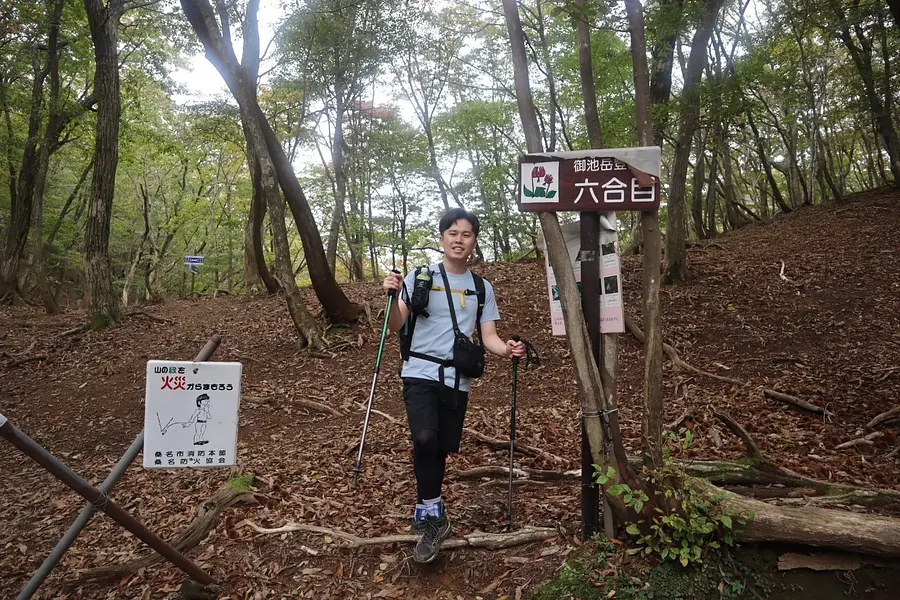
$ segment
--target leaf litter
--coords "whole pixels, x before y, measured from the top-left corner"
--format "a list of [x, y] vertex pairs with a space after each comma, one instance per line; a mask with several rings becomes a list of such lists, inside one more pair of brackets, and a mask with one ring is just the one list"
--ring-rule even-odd
[[[563, 534], [555, 540], [498, 551], [459, 550], [442, 553], [437, 564], [423, 568], [411, 562], [411, 548], [400, 545], [348, 550], [329, 537], [304, 533], [261, 535], [239, 526], [246, 518], [266, 528], [297, 521], [368, 537], [407, 533], [415, 490], [398, 375], [397, 339], [389, 341], [374, 407], [393, 419], [372, 415], [360, 490], [351, 489], [354, 448], [359, 436], [378, 344], [384, 299], [377, 282], [343, 286], [350, 299], [371, 304], [374, 322], [329, 332], [328, 339], [337, 347], [335, 359], [313, 358], [297, 350], [289, 317], [280, 298], [217, 297], [171, 301], [144, 309], [175, 324], [134, 317], [111, 331], [58, 337], [84, 319], [80, 310], [48, 317], [29, 307], [0, 308], [0, 350], [11, 360], [29, 354], [49, 357], [10, 368], [0, 363], [3, 415], [94, 485], [102, 481], [142, 427], [144, 363], [151, 358], [188, 359], [216, 332], [225, 339], [213, 359], [243, 361], [245, 377], [236, 470], [150, 472], [132, 464], [110, 497], [164, 539], [172, 539], [193, 520], [197, 506], [238, 473], [256, 474], [255, 501], [226, 511], [210, 535], [187, 555], [222, 582], [230, 598], [396, 598], [519, 597], [559, 568], [580, 530], [578, 482], [570, 479], [514, 488], [516, 524], [555, 527]], [[663, 287], [661, 299], [665, 338], [692, 366], [752, 383], [745, 388], [684, 372], [667, 361], [664, 367], [665, 423], [683, 418], [698, 440], [688, 454], [695, 458], [737, 458], [743, 455], [742, 442], [718, 428], [711, 409], [724, 407], [747, 429], [766, 456], [806, 476], [850, 484], [898, 489], [898, 463], [886, 455], [899, 444], [895, 423], [885, 423], [870, 445], [835, 447], [867, 432], [865, 425], [900, 399], [900, 266], [900, 209], [890, 195], [869, 194], [839, 210], [825, 206], [803, 208], [766, 226], [750, 226], [688, 252], [692, 279], [680, 287]], [[518, 439], [566, 459], [562, 466], [540, 457], [516, 455], [516, 467], [563, 470], [580, 466], [580, 442], [577, 394], [565, 340], [551, 338], [543, 261], [479, 266], [497, 290], [502, 335], [520, 334], [540, 348], [542, 364], [519, 373]], [[0, 443], [0, 468], [5, 484], [0, 491], [0, 597], [14, 597], [84, 505], [79, 497], [5, 443]], [[95, 517], [42, 588], [42, 598], [160, 598], [175, 593], [186, 576], [165, 562], [114, 581], [80, 581], [85, 570], [135, 559], [146, 551], [141, 543], [103, 514]], [[444, 491], [456, 534], [503, 531], [506, 523], [506, 486], [450, 478]], [[475, 384], [466, 425], [487, 436], [507, 439], [511, 374], [507, 361], [491, 359], [486, 376]], [[626, 447], [639, 449], [643, 349], [630, 335], [621, 334], [618, 397]], [[506, 466], [507, 454], [466, 437], [460, 455], [450, 458], [447, 475], [480, 466]], [[640, 323], [640, 257], [623, 257], [626, 311]], [[792, 394], [826, 408], [835, 416], [829, 420], [762, 396], [761, 386]], [[298, 398], [322, 403], [342, 413], [338, 416], [298, 404]], [[303, 290], [309, 307], [317, 306], [312, 290]]]

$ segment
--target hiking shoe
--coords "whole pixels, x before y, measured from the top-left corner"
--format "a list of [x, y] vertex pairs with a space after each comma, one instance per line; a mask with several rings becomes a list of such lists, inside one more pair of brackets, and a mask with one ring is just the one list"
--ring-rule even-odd
[[423, 535], [425, 531], [425, 522], [424, 518], [417, 520], [413, 520], [410, 527], [411, 534], [419, 536]]
[[441, 543], [450, 535], [451, 530], [450, 521], [446, 516], [442, 517], [437, 517], [429, 516], [424, 520], [422, 537], [415, 547], [413, 557], [416, 562], [424, 564], [432, 562], [436, 557], [439, 551]]

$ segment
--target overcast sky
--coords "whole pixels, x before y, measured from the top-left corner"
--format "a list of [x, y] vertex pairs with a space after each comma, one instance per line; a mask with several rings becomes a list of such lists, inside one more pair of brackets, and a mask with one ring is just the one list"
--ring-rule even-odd
[[[189, 67], [176, 69], [172, 74], [173, 79], [188, 91], [184, 94], [177, 94], [172, 97], [179, 104], [196, 102], [210, 99], [216, 96], [229, 93], [223, 80], [213, 65], [208, 61], [203, 53], [199, 53], [189, 59]], [[265, 49], [273, 38], [275, 25], [280, 13], [279, 0], [261, 0], [258, 14], [261, 52]], [[236, 56], [241, 57], [242, 40], [233, 32]]]

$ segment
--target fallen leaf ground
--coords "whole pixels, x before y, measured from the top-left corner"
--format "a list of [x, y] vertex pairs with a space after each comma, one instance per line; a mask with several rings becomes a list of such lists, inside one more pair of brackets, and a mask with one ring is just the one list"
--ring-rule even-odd
[[[390, 340], [375, 407], [402, 421], [373, 416], [366, 449], [366, 469], [359, 492], [351, 490], [353, 456], [345, 451], [358, 440], [376, 354], [384, 300], [377, 283], [345, 286], [350, 299], [371, 304], [374, 322], [328, 333], [340, 349], [334, 359], [318, 359], [297, 351], [288, 313], [280, 298], [200, 298], [166, 302], [143, 310], [172, 324], [137, 315], [110, 331], [65, 337], [57, 335], [83, 321], [78, 310], [50, 318], [33, 309], [3, 308], [0, 316], [0, 410], [9, 420], [95, 485], [100, 483], [143, 426], [144, 363], [150, 358], [191, 359], [214, 332], [225, 338], [214, 358], [244, 363], [244, 397], [240, 414], [239, 471], [258, 476], [257, 502], [231, 509], [190, 557], [221, 580], [232, 598], [519, 598], [552, 574], [576, 545], [579, 528], [579, 485], [573, 481], [515, 488], [516, 524], [555, 527], [562, 534], [554, 540], [502, 551], [464, 550], [444, 552], [436, 565], [422, 568], [410, 561], [411, 547], [387, 546], [348, 551], [323, 536], [297, 533], [259, 535], [240, 523], [246, 519], [268, 528], [294, 521], [344, 530], [363, 537], [407, 532], [414, 487], [399, 389], [397, 340]], [[751, 432], [763, 453], [783, 465], [818, 479], [900, 490], [900, 469], [887, 454], [900, 443], [891, 427], [869, 447], [835, 450], [836, 445], [859, 436], [870, 418], [897, 405], [900, 392], [900, 205], [895, 191], [862, 195], [846, 206], [806, 207], [769, 225], [748, 227], [688, 252], [692, 278], [682, 286], [662, 288], [665, 338], [695, 367], [751, 382], [747, 387], [729, 385], [665, 364], [664, 387], [667, 423], [685, 414], [698, 439], [695, 457], [736, 459], [744, 449], [711, 415], [712, 408], [725, 407]], [[565, 468], [579, 467], [578, 401], [566, 342], [551, 337], [542, 260], [484, 266], [479, 271], [494, 283], [502, 316], [501, 335], [518, 333], [539, 347], [543, 363], [520, 373], [517, 435], [522, 441], [566, 458]], [[5, 442], [0, 444], [0, 597], [12, 599], [72, 521], [83, 501]], [[144, 553], [143, 545], [105, 516], [95, 517], [42, 589], [42, 598], [161, 598], [176, 590], [184, 578], [176, 568], [160, 564], [117, 581], [81, 581], [84, 570], [126, 561]], [[144, 471], [136, 461], [116, 488], [111, 498], [167, 540], [191, 522], [197, 506], [235, 474], [228, 471]], [[506, 518], [506, 487], [489, 481], [451, 481], [444, 492], [457, 533], [503, 531]], [[508, 436], [510, 366], [495, 358], [473, 392], [467, 426], [499, 439]], [[634, 338], [620, 335], [619, 407], [627, 447], [638, 449], [643, 351]], [[506, 465], [506, 454], [467, 438], [448, 467], [449, 475], [471, 466]], [[624, 258], [626, 310], [640, 322], [640, 259]], [[830, 420], [762, 396], [760, 387], [774, 388], [828, 408], [835, 416]], [[341, 411], [341, 417], [300, 407], [298, 399], [315, 400]], [[517, 464], [547, 469], [560, 467], [539, 458], [517, 457]], [[9, 368], [14, 359], [47, 354], [47, 359]]]

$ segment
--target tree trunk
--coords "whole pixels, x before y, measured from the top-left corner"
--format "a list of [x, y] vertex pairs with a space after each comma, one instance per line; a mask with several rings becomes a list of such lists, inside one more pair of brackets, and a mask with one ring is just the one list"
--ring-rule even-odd
[[263, 187], [259, 153], [256, 148], [251, 145], [250, 141], [252, 134], [248, 125], [244, 124], [244, 131], [248, 146], [248, 163], [250, 167], [252, 186], [252, 191], [250, 229], [251, 241], [255, 263], [255, 271], [262, 280], [268, 294], [272, 295], [281, 291], [281, 285], [272, 275], [266, 262], [263, 243], [265, 214], [267, 210], [267, 204], [266, 193]]
[[32, 195], [34, 225], [32, 234], [33, 250], [32, 262], [35, 273], [38, 292], [48, 314], [59, 314], [61, 310], [49, 286], [46, 262], [44, 255], [44, 199], [51, 152], [53, 147], [58, 145], [58, 140], [63, 124], [60, 119], [59, 108], [60, 83], [59, 68], [59, 34], [60, 18], [63, 7], [63, 0], [56, 0], [51, 9], [47, 53], [47, 68], [51, 81], [48, 117], [45, 135], [38, 154], [38, 163]]
[[[893, 518], [806, 506], [801, 508], [775, 506], [756, 500], [726, 492], [723, 502], [729, 511], [742, 515], [753, 515], [752, 519], [740, 528], [737, 538], [746, 542], [770, 542], [800, 544], [888, 557], [900, 557], [900, 521]], [[724, 491], [709, 484], [701, 483], [698, 487], [712, 497], [718, 497]]]
[[[585, 17], [578, 20], [577, 29], [579, 71], [583, 102], [585, 113], [585, 121], [591, 148], [599, 149], [603, 147], [602, 132], [599, 117], [599, 112], [596, 99], [596, 91], [593, 72], [590, 27]], [[576, 0], [576, 5], [583, 9], [585, 4], [585, 0]]]
[[707, 216], [707, 221], [706, 232], [709, 238], [715, 238], [718, 232], [716, 216], [717, 210], [717, 185], [716, 185], [718, 174], [718, 153], [714, 142], [712, 148], [711, 157], [710, 174], [707, 180], [707, 194], [706, 198]]
[[703, 209], [703, 187], [705, 180], [705, 142], [702, 129], [698, 129], [696, 133], [696, 149], [695, 151], [696, 161], [693, 174], [691, 214], [695, 233], [698, 239], [705, 239], [707, 236], [704, 228]]
[[[256, 97], [256, 78], [248, 79], [246, 70], [239, 64], [231, 46], [230, 31], [227, 40], [219, 29], [215, 14], [208, 0], [181, 0], [181, 6], [204, 47], [208, 58], [220, 73], [240, 106], [260, 127], [281, 188], [293, 215], [303, 246], [312, 285], [325, 312], [332, 322], [351, 322], [359, 316], [361, 308], [349, 301], [337, 283], [328, 266], [322, 240], [311, 210], [291, 164], [275, 133], [258, 104]], [[258, 29], [256, 25], [256, 12], [259, 0], [250, 0], [243, 29], [245, 44], [248, 36], [255, 38], [258, 46]]]
[[731, 229], [737, 229], [749, 223], [737, 210], [736, 205], [737, 201], [736, 188], [733, 176], [731, 150], [728, 138], [726, 125], [720, 124], [720, 144], [722, 149], [723, 161], [724, 192], [725, 206], [725, 214], [727, 222]]
[[[651, 53], [653, 66], [650, 81], [650, 101], [652, 107], [668, 106], [671, 90], [675, 47], [681, 27], [683, 0], [659, 0], [659, 22], [664, 23], [658, 43], [654, 46]], [[654, 145], [663, 146], [664, 127], [658, 127], [654, 136]]]
[[118, 41], [119, 23], [124, 7], [124, 0], [110, 0], [105, 7], [102, 0], [84, 0], [92, 37], [96, 64], [94, 86], [98, 98], [94, 166], [88, 210], [88, 218], [84, 241], [86, 293], [88, 297], [88, 318], [90, 328], [96, 330], [118, 324], [122, 317], [119, 299], [113, 288], [109, 251], [110, 226], [118, 160], [118, 143], [121, 103], [119, 87]]
[[773, 173], [771, 164], [767, 157], [759, 131], [752, 114], [752, 109], [748, 108], [746, 112], [751, 129], [755, 140], [757, 153], [765, 172], [766, 178], [772, 192], [774, 201], [782, 212], [786, 214], [791, 212], [792, 210], [785, 200], [778, 186]]
[[[592, 49], [589, 26], [585, 18], [580, 18], [577, 27], [579, 71], [586, 125], [591, 147], [598, 149], [603, 147], [601, 128], [596, 98], [592, 60]], [[618, 335], [614, 333], [600, 333], [601, 350], [600, 355], [600, 378], [607, 405], [615, 407], [617, 400], [617, 383], [616, 385]], [[615, 537], [615, 527], [607, 497], [603, 497], [603, 509], [604, 531], [608, 537]], [[583, 9], [585, 0], [576, 0], [576, 5]], [[614, 454], [609, 459], [614, 465], [617, 461]]]
[[75, 186], [68, 196], [60, 213], [48, 236], [47, 245], [52, 246], [64, 220], [70, 209], [74, 201], [78, 196], [80, 191], [93, 167], [93, 156], [88, 164], [82, 172]]
[[[831, 6], [839, 24], [839, 36], [850, 54], [864, 85], [865, 96], [868, 102], [878, 132], [882, 139], [883, 145], [889, 156], [889, 167], [894, 179], [894, 186], [900, 186], [900, 138], [894, 126], [889, 103], [893, 90], [888, 86], [884, 91], [887, 104], [879, 94], [875, 86], [872, 58], [872, 40], [867, 38], [860, 25], [854, 23], [854, 30], [859, 46], [855, 42], [850, 32], [849, 21], [845, 12], [838, 0], [831, 0]], [[883, 20], [879, 18], [878, 22], [883, 30]]]
[[[261, 182], [268, 209], [275, 251], [275, 270], [282, 289], [286, 297], [289, 313], [300, 336], [300, 346], [321, 350], [323, 343], [315, 317], [311, 314], [303, 302], [293, 273], [284, 206], [280, 193], [274, 167], [264, 153], [259, 152], [260, 161]], [[250, 124], [252, 143], [258, 148], [263, 145], [262, 135], [255, 123]]]
[[144, 249], [149, 237], [150, 231], [150, 207], [149, 192], [144, 186], [140, 186], [140, 191], [143, 202], [143, 210], [144, 230], [136, 253], [125, 279], [122, 292], [122, 307], [128, 306], [128, 291], [138, 266], [144, 255]]
[[675, 159], [671, 174], [671, 181], [667, 205], [668, 211], [665, 260], [665, 278], [667, 283], [678, 283], [687, 277], [685, 198], [688, 167], [692, 142], [700, 117], [700, 85], [707, 58], [706, 48], [715, 25], [717, 15], [724, 0], [705, 0], [703, 19], [701, 24], [694, 34], [681, 98], [679, 104], [680, 124], [675, 143]]
[[[642, 427], [642, 446], [645, 466], [654, 471], [663, 467], [662, 440], [662, 340], [659, 305], [660, 263], [661, 250], [658, 211], [641, 212], [641, 229], [644, 243], [643, 278], [644, 283], [643, 300], [644, 328], [647, 333], [645, 343], [644, 400]], [[652, 146], [653, 128], [650, 111], [650, 85], [646, 55], [643, 9], [640, 0], [626, 0], [625, 4], [631, 35], [631, 52], [634, 68], [637, 142], [639, 146]], [[650, 505], [657, 506], [657, 500], [650, 492]], [[620, 466], [625, 462], [624, 458], [618, 461]], [[625, 457], [624, 448], [619, 456]], [[629, 482], [633, 489], [639, 489]], [[645, 488], [642, 481], [640, 487]]]
[[49, 147], [43, 145], [39, 157], [39, 170], [33, 194], [32, 260], [38, 292], [47, 314], [59, 314], [61, 310], [49, 285], [46, 261], [44, 256], [45, 244], [43, 237], [44, 225], [44, 197], [46, 181], [49, 165]]
[[[38, 58], [38, 49], [36, 45], [32, 48], [32, 53], [34, 77], [32, 87], [27, 136], [17, 180], [11, 157], [9, 161], [11, 209], [0, 266], [0, 300], [17, 300], [20, 294], [18, 280], [20, 263], [24, 255], [33, 214], [33, 192], [39, 169], [39, 141], [42, 122], [43, 98], [43, 85], [50, 71], [49, 59], [42, 68]], [[7, 93], [4, 86], [4, 107], [9, 135], [8, 148], [12, 147], [13, 141]], [[51, 28], [51, 36], [53, 31], [58, 31], [58, 27]], [[51, 14], [47, 20], [52, 20]]]
[[326, 257], [330, 271], [336, 275], [336, 257], [341, 225], [344, 218], [347, 183], [343, 165], [343, 155], [344, 137], [343, 133], [344, 99], [343, 83], [340, 74], [335, 79], [335, 128], [333, 136], [332, 157], [334, 176], [334, 206], [327, 244]]
[[257, 292], [261, 286], [262, 282], [257, 264], [257, 259], [254, 244], [254, 235], [253, 233], [254, 221], [252, 217], [253, 208], [251, 199], [251, 213], [245, 222], [243, 240], [244, 267], [243, 270], [244, 294], [251, 295]]
[[[593, 462], [604, 467], [607, 461], [603, 446], [604, 441], [599, 412], [601, 407], [605, 410], [611, 409], [604, 394], [599, 370], [593, 359], [583, 315], [579, 293], [559, 222], [554, 213], [540, 213], [540, 219], [547, 246], [547, 251], [559, 285], [568, 341], [575, 366], [586, 430]], [[529, 152], [537, 153], [542, 151], [541, 135], [536, 116], [528, 75], [528, 68], [522, 28], [516, 0], [503, 0], [503, 7], [511, 44], [517, 105]], [[610, 436], [616, 456], [625, 457], [625, 452], [621, 440], [616, 412], [612, 412], [609, 417]], [[635, 489], [642, 489], [636, 474], [626, 462], [619, 461], [618, 475]]]

